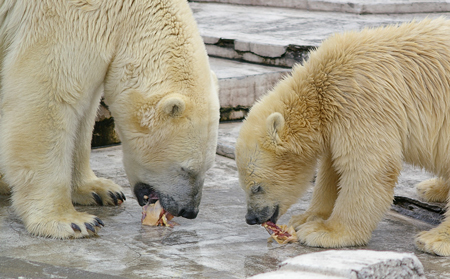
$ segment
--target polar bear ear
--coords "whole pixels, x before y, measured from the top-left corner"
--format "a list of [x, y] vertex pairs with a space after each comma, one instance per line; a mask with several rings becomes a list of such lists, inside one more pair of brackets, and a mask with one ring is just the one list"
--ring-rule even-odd
[[276, 112], [269, 115], [266, 121], [267, 128], [268, 134], [272, 142], [272, 143], [277, 144], [281, 142], [279, 135], [283, 128], [285, 123], [285, 120], [281, 113], [277, 112]]
[[162, 107], [162, 111], [168, 115], [172, 117], [179, 117], [184, 113], [186, 106], [185, 101], [179, 96], [171, 96], [163, 100], [161, 105]]

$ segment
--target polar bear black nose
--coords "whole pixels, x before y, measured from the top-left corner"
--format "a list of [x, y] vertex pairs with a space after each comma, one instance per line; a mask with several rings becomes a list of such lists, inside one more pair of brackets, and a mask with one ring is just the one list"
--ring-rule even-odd
[[181, 216], [188, 219], [195, 219], [197, 216], [199, 211], [198, 209], [194, 210], [187, 210], [183, 209], [179, 212], [178, 216]]
[[251, 213], [247, 213], [245, 217], [246, 219], [246, 223], [250, 225], [260, 224], [261, 223], [259, 219], [256, 215]]

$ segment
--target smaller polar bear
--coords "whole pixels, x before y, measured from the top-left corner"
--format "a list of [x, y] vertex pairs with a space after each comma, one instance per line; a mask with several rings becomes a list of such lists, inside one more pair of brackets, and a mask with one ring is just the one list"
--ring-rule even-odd
[[78, 238], [96, 234], [104, 222], [95, 216], [75, 210], [73, 203], [84, 205], [116, 205], [125, 199], [121, 187], [110, 180], [96, 177], [89, 163], [91, 137], [96, 113], [102, 92], [114, 118], [122, 143], [125, 171], [139, 203], [160, 200], [161, 205], [174, 216], [195, 218], [198, 213], [205, 173], [214, 163], [219, 117], [219, 105], [216, 78], [211, 73], [206, 50], [189, 6], [186, 0], [80, 0], [60, 1], [0, 0], [0, 58], [1, 74], [0, 109], [0, 171], [3, 175], [0, 185], [0, 193], [5, 193], [7, 184], [12, 188], [12, 206], [31, 234], [56, 238]]
[[[319, 167], [311, 204], [305, 213], [291, 218], [290, 222], [296, 229], [300, 241], [308, 246], [337, 247], [367, 244], [372, 232], [392, 203], [395, 183], [402, 168], [402, 161], [419, 166], [436, 174], [439, 178], [423, 182], [418, 187], [423, 197], [428, 200], [447, 201], [450, 183], [450, 22], [441, 18], [405, 24], [334, 35], [313, 52], [305, 64], [294, 68], [291, 76], [282, 81], [253, 107], [241, 129], [236, 148], [236, 162], [238, 167], [240, 183], [247, 196], [248, 210], [246, 218], [248, 224], [257, 224], [270, 220], [274, 223], [301, 196], [314, 176], [317, 160]], [[450, 217], [448, 212], [446, 218], [437, 228], [418, 234], [416, 245], [421, 250], [439, 255], [450, 256]]]

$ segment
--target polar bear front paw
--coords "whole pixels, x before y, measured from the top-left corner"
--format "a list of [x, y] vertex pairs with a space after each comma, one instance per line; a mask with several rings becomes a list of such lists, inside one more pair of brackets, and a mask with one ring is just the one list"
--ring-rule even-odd
[[315, 247], [332, 248], [336, 248], [350, 246], [355, 246], [367, 244], [370, 237], [362, 237], [362, 235], [356, 235], [352, 233], [347, 229], [343, 226], [332, 226], [326, 221], [318, 219], [318, 220], [308, 222], [302, 225], [297, 228], [297, 235], [300, 242], [305, 245]]
[[437, 255], [442, 256], [450, 256], [450, 230], [445, 229], [438, 227], [429, 231], [425, 231], [418, 234], [415, 241], [416, 248], [420, 250], [428, 253]]
[[82, 185], [77, 186], [72, 194], [72, 201], [74, 204], [85, 205], [119, 205], [123, 203], [126, 199], [122, 187], [118, 185], [111, 180], [103, 178], [97, 178], [90, 180]]
[[26, 225], [27, 230], [32, 234], [38, 236], [61, 239], [74, 238], [82, 238], [97, 235], [98, 232], [104, 225], [103, 221], [96, 216], [73, 210], [73, 211], [51, 216], [46, 216], [46, 218], [30, 218]]
[[322, 218], [324, 217], [308, 212], [303, 213], [305, 214], [301, 214], [293, 216], [291, 218], [289, 221], [289, 226], [293, 226], [296, 230], [302, 225], [307, 222], [318, 220], [323, 220], [326, 218]]
[[424, 181], [416, 185], [417, 194], [426, 201], [431, 202], [446, 202], [448, 196], [449, 188], [441, 178], [433, 178]]

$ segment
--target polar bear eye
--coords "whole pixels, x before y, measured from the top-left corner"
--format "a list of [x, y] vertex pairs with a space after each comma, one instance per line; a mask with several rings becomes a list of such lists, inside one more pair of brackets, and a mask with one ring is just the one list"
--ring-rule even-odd
[[181, 172], [189, 176], [196, 176], [196, 174], [195, 170], [184, 167], [181, 167]]
[[263, 190], [262, 186], [258, 185], [253, 185], [255, 186], [252, 186], [251, 190], [252, 194], [263, 193]]

